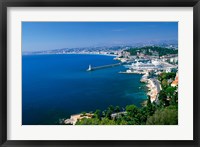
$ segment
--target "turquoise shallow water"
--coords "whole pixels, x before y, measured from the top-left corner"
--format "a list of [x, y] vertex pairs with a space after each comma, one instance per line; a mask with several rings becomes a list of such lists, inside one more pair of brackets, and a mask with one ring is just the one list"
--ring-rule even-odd
[[98, 70], [90, 72], [85, 72], [89, 64], [93, 66], [104, 65], [119, 62], [114, 60], [112, 56], [92, 55], [27, 55], [22, 57], [22, 125], [35, 125], [56, 124], [60, 118], [66, 118], [73, 114], [79, 113], [85, 111], [93, 111], [97, 109], [105, 110], [110, 105], [124, 107], [129, 104], [134, 104], [140, 107], [140, 103], [146, 99], [146, 90], [144, 84], [140, 83], [141, 75], [133, 74], [120, 74], [117, 72], [126, 70], [123, 66], [120, 66]]

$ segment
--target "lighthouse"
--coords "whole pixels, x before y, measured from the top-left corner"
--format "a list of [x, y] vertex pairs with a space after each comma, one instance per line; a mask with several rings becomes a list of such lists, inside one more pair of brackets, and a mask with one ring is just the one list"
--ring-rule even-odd
[[87, 71], [91, 71], [92, 69], [91, 65], [90, 64], [87, 70]]

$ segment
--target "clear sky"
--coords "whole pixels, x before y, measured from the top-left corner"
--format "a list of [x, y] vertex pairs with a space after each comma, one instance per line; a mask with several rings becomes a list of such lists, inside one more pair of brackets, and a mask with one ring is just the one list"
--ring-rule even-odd
[[132, 44], [140, 42], [154, 41], [165, 40], [178, 40], [178, 22], [22, 22], [22, 48], [23, 52], [30, 51], [36, 51], [56, 49], [66, 48], [81, 47], [98, 46], [109, 45]]

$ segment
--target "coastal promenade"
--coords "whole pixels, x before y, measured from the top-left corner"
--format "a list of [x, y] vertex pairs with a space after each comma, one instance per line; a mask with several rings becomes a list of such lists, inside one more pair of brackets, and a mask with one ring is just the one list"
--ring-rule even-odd
[[150, 78], [149, 80], [148, 78], [148, 83], [147, 87], [148, 87], [150, 91], [149, 90], [148, 94], [150, 97], [151, 102], [155, 102], [153, 101], [157, 102], [158, 98], [158, 95], [161, 89], [161, 86], [159, 82], [156, 78]]

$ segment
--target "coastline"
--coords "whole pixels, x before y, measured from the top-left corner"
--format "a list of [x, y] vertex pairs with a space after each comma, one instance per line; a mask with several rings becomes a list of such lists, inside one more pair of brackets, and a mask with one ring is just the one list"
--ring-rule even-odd
[[[148, 90], [146, 94], [148, 95], [146, 96], [150, 96], [150, 99], [151, 103], [156, 102], [157, 104], [158, 100], [158, 95], [161, 89], [161, 85], [160, 84], [158, 85], [155, 84], [155, 80], [158, 80], [154, 78], [148, 78], [144, 81], [141, 81], [141, 83], [145, 83], [145, 84], [148, 89]], [[94, 115], [94, 113], [89, 113], [81, 114], [83, 113], [79, 113], [77, 114], [72, 114], [71, 113], [70, 118], [62, 119], [60, 119], [60, 124], [69, 125], [76, 125], [76, 123], [77, 121], [85, 118], [89, 119], [93, 117]], [[148, 97], [147, 98], [147, 99], [142, 102], [141, 101], [141, 106], [144, 107], [147, 105]], [[111, 116], [115, 115], [119, 113], [127, 113], [126, 111], [122, 111], [117, 113], [112, 113]], [[145, 75], [146, 77], [145, 73], [143, 76]], [[159, 85], [159, 89], [158, 87]]]
[[[91, 116], [95, 116], [94, 115], [93, 111], [90, 112], [87, 112], [84, 114], [81, 113], [71, 114], [70, 117], [66, 118], [63, 118], [59, 120], [60, 124], [63, 125], [61, 124], [66, 125], [76, 125], [76, 123], [77, 121], [85, 118], [89, 119], [93, 117]], [[146, 99], [142, 99], [144, 100], [140, 103], [141, 107], [147, 106], [146, 105], [148, 98], [147, 96]], [[141, 82], [140, 84], [143, 85], [141, 84], [145, 84], [145, 85], [148, 89], [143, 92], [146, 94], [146, 96], [148, 95], [148, 91], [149, 89], [147, 85], [149, 84], [145, 82]], [[122, 113], [128, 113], [125, 111], [121, 111], [117, 113], [112, 113], [111, 116], [116, 115], [119, 113], [119, 114]], [[137, 73], [133, 73], [135, 74], [140, 75], [142, 74]], [[152, 79], [147, 79], [147, 81], [149, 81]], [[138, 88], [142, 88], [140, 87], [142, 86], [138, 87]]]
[[[150, 96], [150, 99], [152, 103], [155, 102], [159, 101], [158, 100], [158, 95], [161, 89], [162, 89], [160, 84], [158, 80], [156, 79], [158, 78], [151, 78], [147, 77], [149, 76], [148, 72], [120, 72], [118, 73], [125, 74], [138, 74], [142, 75], [141, 74], [143, 75], [140, 80], [141, 83], [145, 83], [145, 84], [148, 89], [147, 96]], [[145, 103], [146, 99], [145, 101], [142, 103]], [[148, 97], [147, 98], [148, 100]]]
[[22, 53], [22, 56], [26, 56], [37, 55], [98, 55], [107, 56], [111, 56], [116, 57], [117, 55], [112, 54], [114, 55], [110, 54], [100, 54], [86, 53], [67, 53], [63, 54], [65, 53], [60, 54], [54, 53], [47, 53], [41, 54], [43, 53], [39, 54], [34, 54], [32, 53], [28, 54], [30, 53], [26, 54]]
[[158, 102], [158, 95], [161, 89], [161, 88], [160, 84], [157, 83], [159, 83], [157, 79], [150, 79], [152, 78], [148, 79], [148, 83], [147, 86], [149, 90], [150, 91], [146, 94], [150, 96], [151, 103], [156, 102]]
[[162, 90], [161, 86], [157, 78], [148, 78], [148, 73], [145, 73], [142, 77], [140, 81], [147, 84], [146, 85], [146, 86], [148, 89], [147, 95], [151, 97], [150, 98], [151, 103], [159, 101], [158, 100], [158, 95], [160, 91], [161, 90]]

